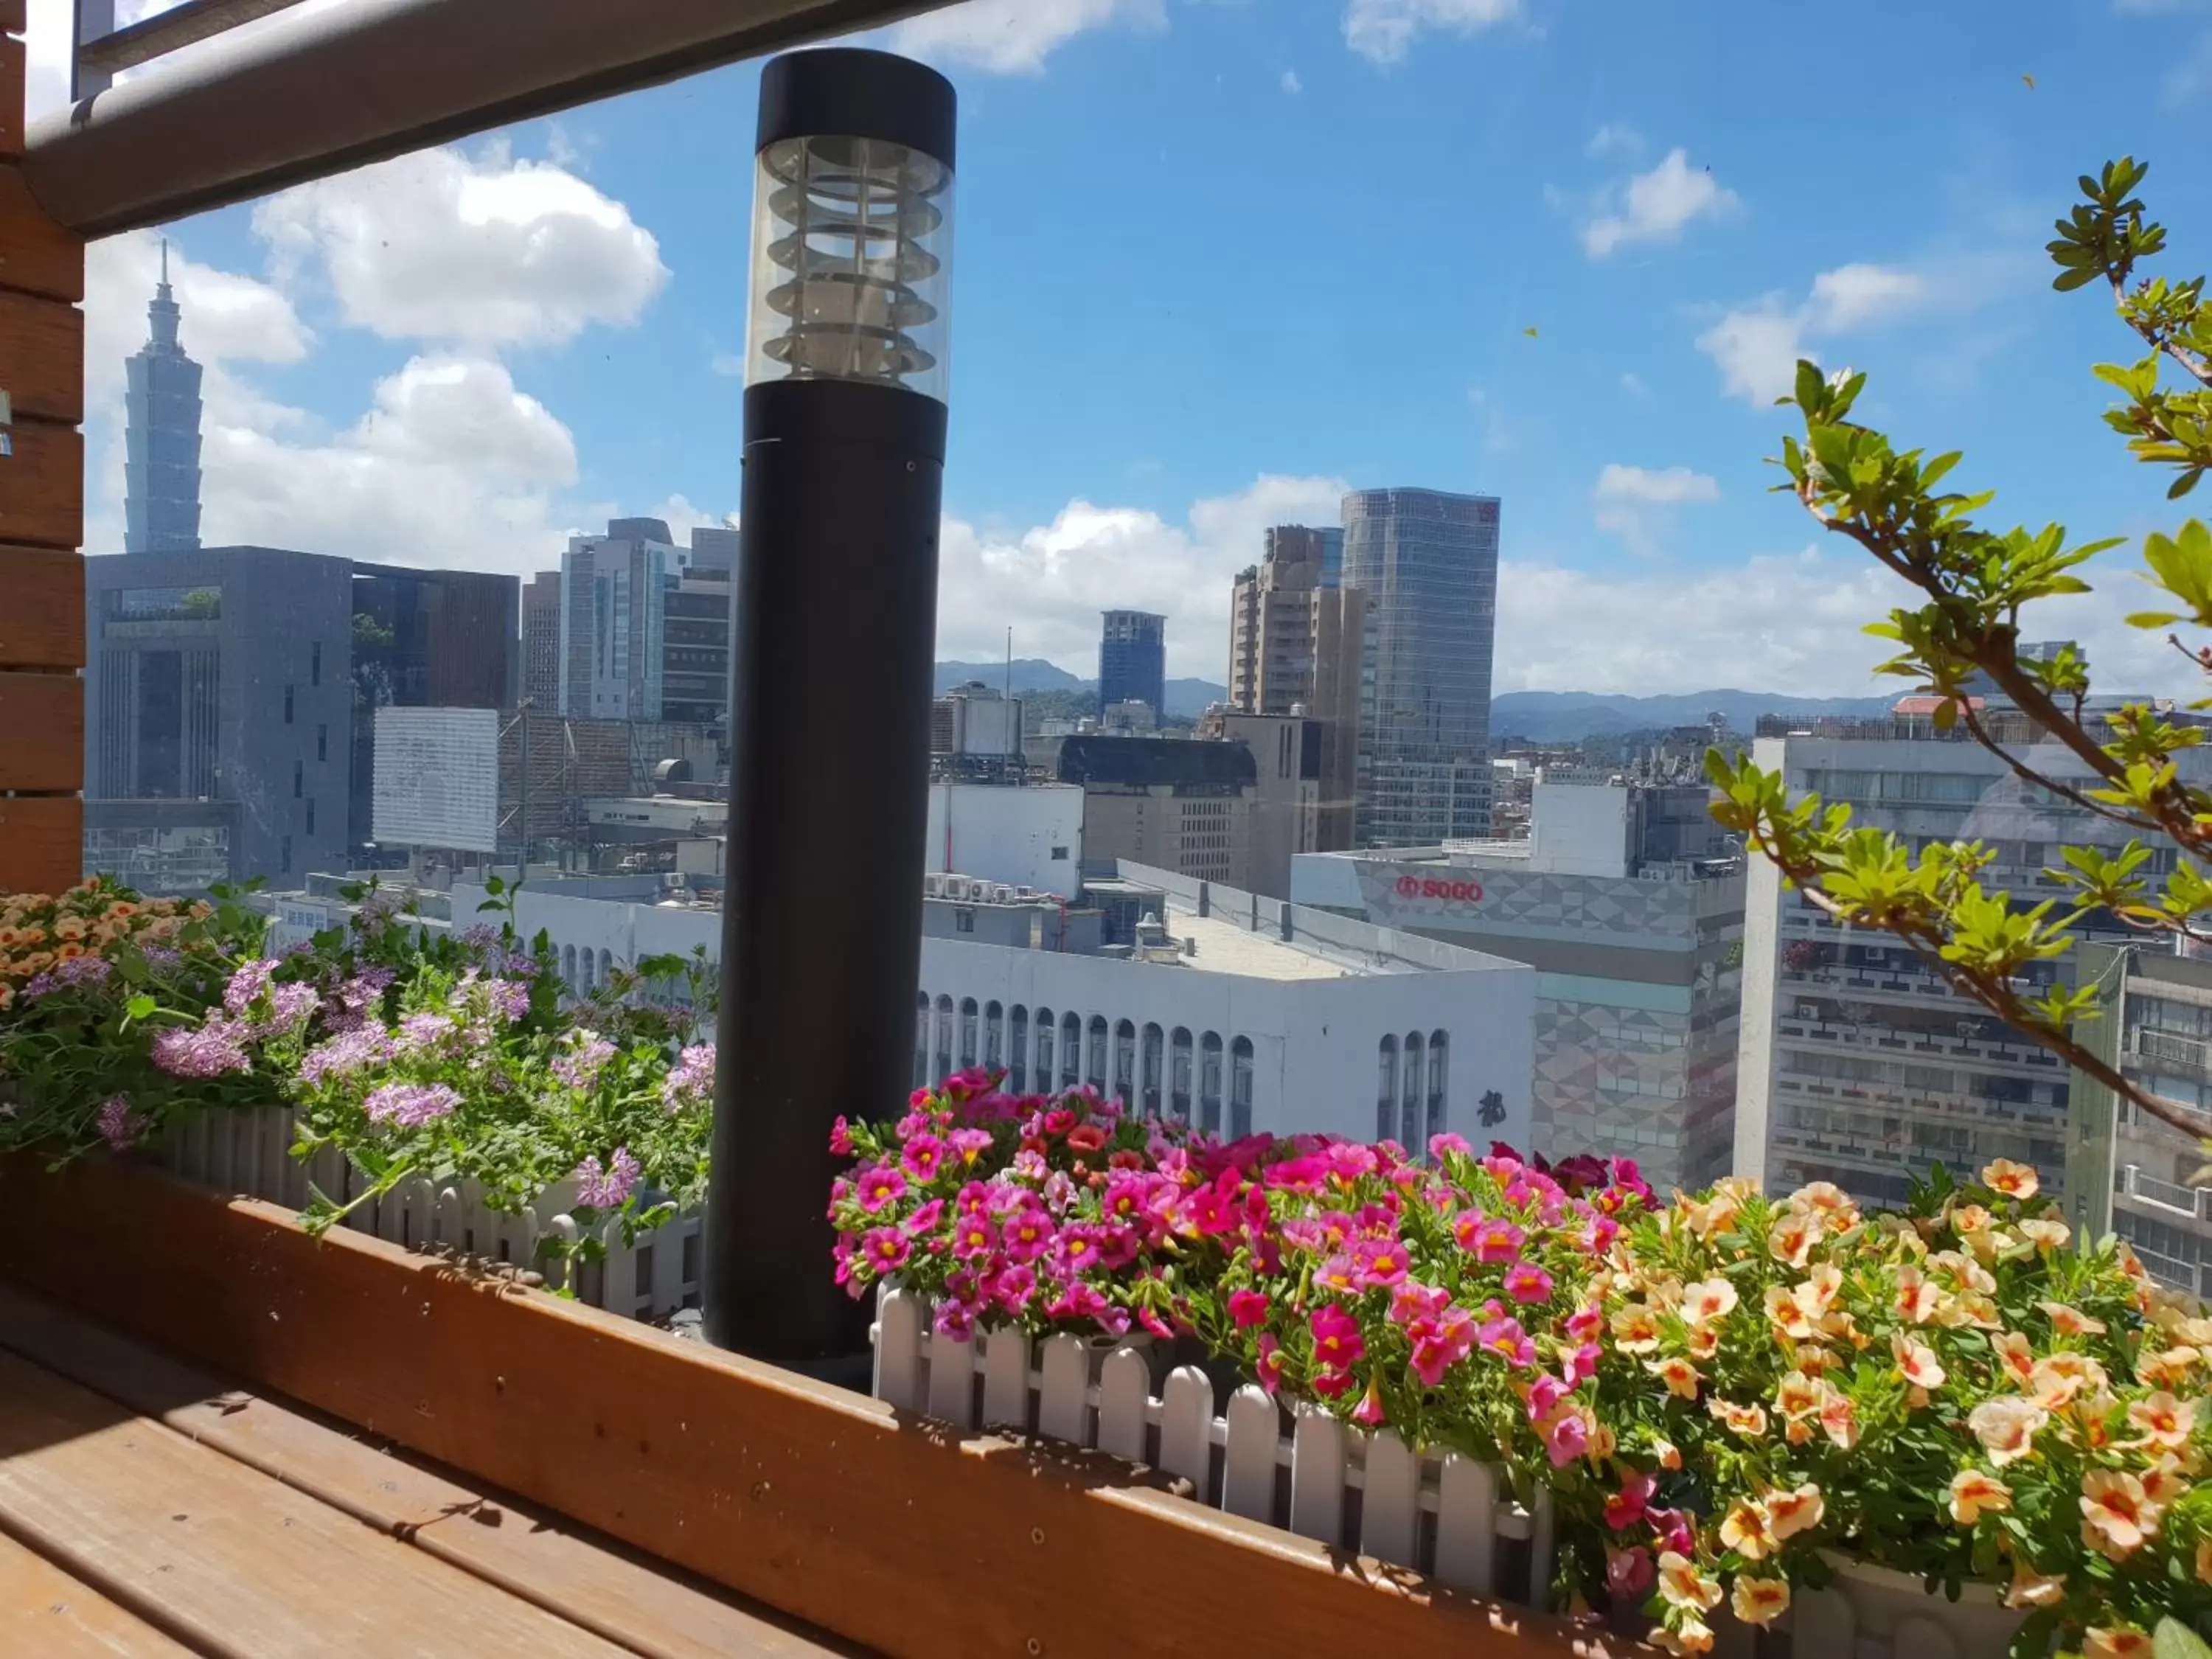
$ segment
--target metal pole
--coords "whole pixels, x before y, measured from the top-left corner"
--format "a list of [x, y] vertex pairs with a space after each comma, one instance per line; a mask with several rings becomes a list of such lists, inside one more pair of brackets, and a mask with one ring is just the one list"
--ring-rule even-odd
[[[906, 258], [930, 258], [902, 243], [900, 258], [854, 258], [827, 298], [800, 266], [769, 313], [755, 295], [756, 329], [787, 329], [759, 359], [807, 364], [779, 379], [765, 369], [745, 391], [738, 617], [732, 651], [732, 762], [723, 926], [719, 1083], [707, 1236], [705, 1330], [708, 1341], [782, 1363], [830, 1364], [865, 1353], [867, 1311], [832, 1283], [828, 1190], [841, 1165], [827, 1142], [840, 1114], [879, 1118], [900, 1110], [909, 1090], [921, 921], [945, 404], [896, 367], [854, 368], [882, 337], [859, 326], [824, 347], [837, 307]], [[763, 79], [761, 149], [803, 133], [903, 145], [951, 165], [953, 91], [934, 71], [878, 53], [841, 51], [797, 54], [769, 64]], [[763, 243], [793, 252], [803, 240], [775, 233]], [[804, 180], [837, 170], [801, 156]], [[910, 315], [917, 296], [902, 289], [897, 315]]]

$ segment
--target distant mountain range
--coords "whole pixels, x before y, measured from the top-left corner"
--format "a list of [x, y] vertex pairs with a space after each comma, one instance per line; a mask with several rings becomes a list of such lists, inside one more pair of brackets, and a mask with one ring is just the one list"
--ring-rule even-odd
[[[980, 681], [995, 690], [1005, 690], [1010, 685], [1014, 694], [1033, 691], [1097, 692], [1097, 681], [1079, 678], [1044, 659], [1015, 659], [1012, 663], [940, 661], [935, 665], [936, 690], [939, 694], [969, 681]], [[1166, 714], [1194, 719], [1211, 702], [1226, 701], [1226, 686], [1199, 678], [1170, 678], [1165, 684]]]
[[1732, 731], [1749, 733], [1760, 714], [1869, 717], [1887, 714], [1895, 697], [1814, 698], [1722, 689], [1684, 694], [1638, 696], [1613, 694], [1536, 691], [1504, 693], [1492, 697], [1491, 724], [1492, 740], [1516, 736], [1538, 742], [1565, 742], [1632, 731], [1704, 723], [1711, 713], [1723, 714]]

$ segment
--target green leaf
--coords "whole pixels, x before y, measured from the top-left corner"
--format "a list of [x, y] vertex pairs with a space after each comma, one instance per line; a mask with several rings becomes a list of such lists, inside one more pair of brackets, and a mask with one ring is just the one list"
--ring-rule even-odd
[[2155, 629], [2167, 627], [2185, 619], [2177, 613], [2147, 611], [2129, 614], [2124, 619], [2129, 625], [2142, 629]]
[[130, 999], [125, 1006], [126, 1015], [131, 1021], [143, 1021], [154, 1013], [157, 1006], [156, 1000], [151, 995], [142, 994]]
[[2212, 1659], [2212, 1646], [2180, 1621], [2169, 1616], [2160, 1620], [2154, 1636], [2154, 1659]]
[[2078, 289], [2099, 279], [2103, 273], [2096, 268], [2063, 270], [2052, 282], [2053, 289], [2064, 292]]

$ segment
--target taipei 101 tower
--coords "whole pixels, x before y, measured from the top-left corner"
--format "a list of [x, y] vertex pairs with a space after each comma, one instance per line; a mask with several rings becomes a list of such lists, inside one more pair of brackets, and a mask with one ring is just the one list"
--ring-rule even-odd
[[166, 242], [162, 244], [161, 277], [149, 308], [149, 337], [138, 352], [127, 360], [125, 550], [133, 553], [191, 550], [199, 548], [200, 434], [202, 367], [185, 354], [179, 340], [179, 309], [172, 295]]

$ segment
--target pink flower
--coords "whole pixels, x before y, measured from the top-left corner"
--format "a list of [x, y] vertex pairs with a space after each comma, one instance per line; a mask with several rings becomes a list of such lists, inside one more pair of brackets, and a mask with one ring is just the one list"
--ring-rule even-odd
[[993, 1189], [981, 1181], [970, 1181], [963, 1187], [956, 1196], [955, 1204], [957, 1213], [964, 1218], [987, 1215], [989, 1212]]
[[1356, 1384], [1356, 1377], [1351, 1370], [1324, 1370], [1316, 1371], [1310, 1379], [1309, 1385], [1313, 1393], [1323, 1398], [1334, 1399], [1350, 1392]]
[[1449, 1293], [1441, 1288], [1428, 1286], [1410, 1279], [1395, 1285], [1392, 1291], [1389, 1316], [1392, 1322], [1402, 1327], [1409, 1327], [1424, 1319], [1433, 1319], [1449, 1302]]
[[997, 1231], [987, 1216], [977, 1211], [961, 1214], [954, 1224], [952, 1250], [956, 1259], [969, 1260], [988, 1256], [996, 1246]]
[[951, 1152], [963, 1167], [972, 1167], [979, 1157], [991, 1148], [993, 1139], [988, 1131], [975, 1128], [962, 1128], [952, 1131], [946, 1138]]
[[954, 1341], [968, 1341], [973, 1335], [975, 1312], [966, 1303], [949, 1300], [939, 1304], [934, 1318], [934, 1329], [937, 1334]]
[[1050, 1218], [1040, 1205], [1024, 1204], [1012, 1212], [1001, 1224], [1000, 1243], [1010, 1262], [1030, 1263], [1046, 1252], [1054, 1243], [1054, 1228]]
[[1060, 1233], [1054, 1256], [1055, 1267], [1061, 1277], [1072, 1277], [1097, 1264], [1100, 1257], [1099, 1243], [1091, 1228], [1084, 1224], [1075, 1223], [1068, 1225]]
[[1314, 1340], [1316, 1364], [1330, 1370], [1345, 1371], [1364, 1357], [1366, 1349], [1356, 1320], [1339, 1304], [1328, 1304], [1315, 1311], [1309, 1321]]
[[1589, 1427], [1578, 1413], [1569, 1411], [1556, 1416], [1544, 1431], [1547, 1452], [1554, 1468], [1562, 1468], [1586, 1455], [1589, 1446]]
[[[1493, 1311], [1479, 1328], [1476, 1341], [1486, 1351], [1495, 1353], [1516, 1365], [1524, 1367], [1534, 1364], [1537, 1354], [1533, 1341], [1528, 1338], [1517, 1320]], [[1486, 1306], [1486, 1312], [1496, 1307], [1493, 1303]]]
[[1005, 1267], [992, 1282], [990, 1292], [993, 1299], [1010, 1315], [1018, 1315], [1025, 1310], [1036, 1291], [1036, 1277], [1033, 1270], [1026, 1265], [1015, 1264]]
[[1614, 1531], [1622, 1531], [1641, 1521], [1646, 1513], [1656, 1488], [1656, 1480], [1648, 1474], [1634, 1473], [1625, 1477], [1621, 1487], [1606, 1499], [1603, 1516], [1608, 1528]]
[[941, 1222], [944, 1207], [944, 1200], [933, 1199], [921, 1206], [908, 1218], [903, 1225], [909, 1237], [919, 1238], [935, 1231]]
[[1694, 1534], [1687, 1517], [1679, 1510], [1654, 1509], [1648, 1510], [1646, 1517], [1653, 1526], [1657, 1544], [1664, 1551], [1687, 1556], [1694, 1552]]
[[106, 1100], [99, 1109], [96, 1122], [99, 1132], [109, 1147], [118, 1152], [127, 1149], [136, 1141], [141, 1126], [131, 1109], [128, 1096], [118, 1094]]
[[1539, 1376], [1532, 1385], [1526, 1401], [1527, 1413], [1532, 1424], [1541, 1424], [1550, 1419], [1570, 1391], [1569, 1385], [1556, 1376], [1547, 1373]]
[[1316, 1270], [1313, 1282], [1318, 1289], [1351, 1293], [1364, 1288], [1357, 1261], [1350, 1253], [1340, 1253], [1332, 1256]]
[[848, 1120], [841, 1114], [835, 1119], [830, 1138], [829, 1147], [833, 1155], [840, 1157], [850, 1157], [854, 1151]]
[[945, 1159], [945, 1146], [933, 1135], [921, 1134], [908, 1140], [902, 1152], [902, 1164], [908, 1173], [916, 1180], [927, 1183], [935, 1178]]
[[1608, 1554], [1607, 1574], [1607, 1589], [1615, 1599], [1632, 1603], [1638, 1601], [1648, 1593], [1656, 1578], [1656, 1569], [1650, 1551], [1641, 1545]]
[[1369, 1427], [1378, 1426], [1385, 1421], [1385, 1413], [1379, 1390], [1379, 1379], [1371, 1381], [1360, 1403], [1352, 1413], [1353, 1420]]
[[904, 1235], [891, 1226], [872, 1229], [861, 1240], [861, 1254], [878, 1273], [892, 1272], [904, 1266], [910, 1255], [910, 1245]]
[[1395, 1238], [1361, 1240], [1352, 1249], [1352, 1261], [1361, 1289], [1387, 1288], [1404, 1281], [1408, 1265], [1406, 1249]]
[[1248, 1328], [1264, 1323], [1269, 1314], [1271, 1304], [1268, 1297], [1258, 1290], [1241, 1289], [1230, 1293], [1227, 1302], [1227, 1310], [1236, 1328]]
[[370, 1122], [394, 1124], [404, 1127], [417, 1127], [450, 1115], [460, 1102], [456, 1091], [442, 1084], [421, 1085], [395, 1082], [384, 1085], [369, 1093], [364, 1103], [366, 1114]]
[[1431, 1158], [1440, 1162], [1447, 1156], [1473, 1156], [1473, 1148], [1463, 1138], [1455, 1133], [1442, 1133], [1430, 1137], [1429, 1150]]
[[1418, 1322], [1407, 1330], [1412, 1345], [1410, 1364], [1427, 1389], [1439, 1386], [1447, 1370], [1467, 1358], [1474, 1342], [1474, 1317], [1465, 1309], [1447, 1306], [1432, 1316]]
[[1589, 1342], [1599, 1337], [1604, 1328], [1605, 1321], [1601, 1305], [1591, 1303], [1578, 1310], [1564, 1322], [1564, 1329], [1566, 1335], [1579, 1342]]
[[635, 1188], [641, 1171], [638, 1160], [624, 1147], [617, 1147], [604, 1170], [596, 1156], [587, 1156], [573, 1172], [578, 1182], [578, 1204], [595, 1209], [619, 1209]]
[[1494, 1218], [1485, 1221], [1475, 1230], [1474, 1252], [1480, 1261], [1494, 1264], [1512, 1262], [1517, 1260], [1526, 1239], [1525, 1230], [1510, 1221]]
[[1514, 1301], [1524, 1304], [1536, 1304], [1547, 1301], [1553, 1291], [1553, 1280], [1550, 1273], [1535, 1263], [1522, 1261], [1510, 1268], [1504, 1279], [1504, 1289]]
[[1284, 1159], [1267, 1169], [1263, 1180], [1268, 1188], [1304, 1194], [1316, 1194], [1323, 1190], [1328, 1176], [1328, 1165], [1324, 1159], [1312, 1155]]
[[1273, 1334], [1263, 1334], [1260, 1340], [1255, 1369], [1263, 1389], [1271, 1395], [1277, 1392], [1287, 1359], [1287, 1355]]
[[878, 1212], [903, 1196], [908, 1189], [907, 1180], [898, 1170], [890, 1165], [876, 1165], [860, 1172], [854, 1179], [859, 1201], [864, 1210], [872, 1214]]

